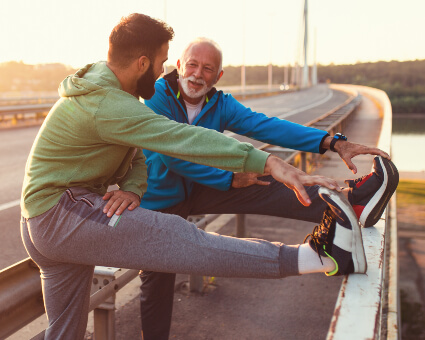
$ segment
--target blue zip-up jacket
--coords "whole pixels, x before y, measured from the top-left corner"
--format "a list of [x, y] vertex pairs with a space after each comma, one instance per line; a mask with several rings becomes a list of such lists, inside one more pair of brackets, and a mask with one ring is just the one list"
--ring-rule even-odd
[[[263, 114], [255, 112], [241, 104], [229, 94], [225, 94], [214, 88], [207, 93], [203, 108], [192, 124], [222, 132], [227, 130], [270, 144], [308, 152], [321, 153], [326, 152], [321, 147], [321, 143], [328, 134], [326, 131], [308, 127], [276, 118], [270, 118]], [[158, 210], [173, 206], [187, 199], [195, 182], [220, 190], [226, 191], [231, 187], [233, 176], [232, 172], [222, 170], [185, 161], [143, 149], [145, 155], [148, 172], [148, 185], [147, 190], [142, 199], [140, 206], [147, 209]], [[188, 124], [187, 111], [182, 97], [179, 93], [177, 80], [178, 78], [177, 69], [156, 81], [155, 87], [156, 91], [151, 100], [145, 100], [145, 104], [155, 112], [178, 122]]]

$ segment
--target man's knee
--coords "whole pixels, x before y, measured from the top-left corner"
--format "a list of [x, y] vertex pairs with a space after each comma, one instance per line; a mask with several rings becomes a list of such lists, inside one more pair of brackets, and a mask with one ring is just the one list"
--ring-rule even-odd
[[156, 299], [161, 299], [168, 295], [173, 295], [174, 290], [175, 278], [176, 274], [172, 273], [164, 273], [149, 271], [142, 271], [138, 274], [141, 280], [141, 301]]

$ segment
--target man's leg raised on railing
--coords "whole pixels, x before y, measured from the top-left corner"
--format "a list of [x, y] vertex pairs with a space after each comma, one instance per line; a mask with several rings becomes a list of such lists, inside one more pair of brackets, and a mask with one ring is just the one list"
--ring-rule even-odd
[[[49, 327], [46, 333], [46, 339], [64, 339], [63, 326], [59, 321], [60, 315], [68, 309], [67, 323], [74, 325], [65, 338], [79, 339], [87, 321], [89, 290], [87, 286], [91, 279], [93, 266], [98, 265], [181, 273], [228, 277], [265, 278], [280, 278], [299, 274], [299, 245], [292, 246], [255, 239], [239, 239], [205, 232], [178, 216], [149, 211], [141, 208], [124, 212], [119, 219], [107, 217], [103, 212], [104, 202], [100, 196], [81, 188], [73, 188], [63, 195], [59, 203], [42, 215], [29, 219], [25, 219], [22, 225], [22, 233], [27, 250], [41, 268]], [[334, 261], [339, 264], [339, 273], [355, 272], [356, 267], [347, 265], [346, 260], [331, 252], [327, 254], [318, 253], [322, 259], [312, 271], [317, 272], [332, 272], [335, 268]], [[80, 269], [87, 267], [86, 273], [80, 272], [80, 280], [69, 280], [67, 288], [62, 287], [63, 279], [76, 273], [68, 267], [73, 265]], [[336, 202], [334, 215], [339, 211], [352, 217], [354, 213], [348, 203]], [[351, 239], [352, 231], [360, 227], [352, 222], [345, 222], [344, 228], [348, 230], [343, 235], [343, 241], [348, 243], [347, 237]], [[63, 289], [78, 295], [73, 298], [57, 298]], [[362, 249], [346, 250], [348, 263], [353, 250], [359, 258]], [[335, 229], [338, 223], [331, 223], [330, 230]], [[327, 242], [332, 246], [333, 238], [329, 236]], [[74, 298], [85, 303], [76, 304]]]
[[[222, 191], [195, 183], [189, 199], [162, 211], [167, 213], [179, 215], [186, 219], [188, 215], [209, 214], [256, 214], [274, 216], [318, 223], [324, 220], [323, 216], [329, 205], [319, 195], [319, 186], [304, 187], [312, 202], [310, 206], [306, 207], [301, 204], [292, 190], [282, 183], [275, 180], [270, 175], [259, 178], [270, 185], [253, 185], [237, 189], [233, 188], [227, 191]], [[168, 339], [171, 324], [175, 276], [167, 273], [148, 272], [141, 275], [141, 309], [142, 331], [146, 340], [157, 339]], [[393, 163], [381, 157], [374, 157], [374, 172], [355, 180], [346, 181], [349, 187], [343, 189], [344, 194], [354, 208], [358, 219], [363, 212], [363, 219], [366, 220], [365, 211], [374, 211], [380, 216], [385, 208], [387, 201], [384, 200], [392, 196], [398, 182], [398, 173]], [[322, 260], [310, 253], [311, 248], [304, 245], [300, 249], [304, 254], [313, 256], [308, 257], [308, 261], [303, 261], [301, 265], [308, 273], [309, 267], [316, 268], [315, 260]]]

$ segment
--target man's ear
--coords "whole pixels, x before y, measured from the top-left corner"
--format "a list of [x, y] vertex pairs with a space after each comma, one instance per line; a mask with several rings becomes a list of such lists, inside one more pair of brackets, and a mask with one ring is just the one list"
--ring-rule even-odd
[[143, 75], [149, 68], [150, 64], [150, 60], [149, 58], [145, 56], [140, 56], [138, 60], [138, 67], [139, 69], [142, 73]]
[[215, 84], [216, 83], [217, 83], [223, 75], [224, 71], [222, 70], [221, 70], [217, 77]]
[[178, 59], [177, 62], [177, 67], [179, 71], [180, 69], [180, 64], [181, 66], [180, 59]]

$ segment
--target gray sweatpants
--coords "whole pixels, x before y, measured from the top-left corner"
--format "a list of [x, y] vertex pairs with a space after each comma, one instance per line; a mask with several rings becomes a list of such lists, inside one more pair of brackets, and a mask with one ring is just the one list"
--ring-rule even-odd
[[49, 325], [45, 335], [45, 339], [83, 339], [87, 324], [90, 288], [95, 265], [109, 266], [160, 272], [182, 273], [224, 277], [279, 278], [298, 274], [298, 248], [257, 239], [239, 239], [205, 232], [180, 217], [138, 208], [132, 211], [127, 210], [119, 217], [108, 218], [102, 211], [106, 203], [100, 196], [82, 188], [73, 188], [66, 191], [58, 204], [40, 216], [28, 219], [22, 218], [21, 229], [23, 241], [29, 255], [40, 266], [44, 299]]

